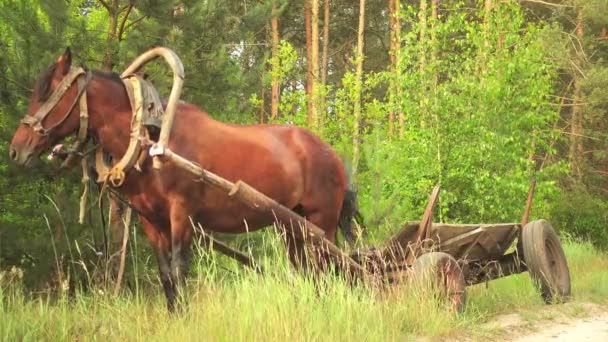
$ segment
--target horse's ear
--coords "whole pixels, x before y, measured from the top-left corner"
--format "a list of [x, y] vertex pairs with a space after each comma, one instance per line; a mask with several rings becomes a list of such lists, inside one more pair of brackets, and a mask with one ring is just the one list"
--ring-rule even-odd
[[66, 47], [66, 49], [64, 53], [58, 58], [56, 62], [57, 66], [57, 70], [63, 75], [67, 74], [71, 66], [72, 60], [72, 56], [71, 51], [69, 47]]

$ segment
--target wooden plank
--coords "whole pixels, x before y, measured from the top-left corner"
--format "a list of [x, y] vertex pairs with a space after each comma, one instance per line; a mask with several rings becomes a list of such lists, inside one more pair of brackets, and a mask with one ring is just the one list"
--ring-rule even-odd
[[[465, 233], [454, 237], [446, 241], [440, 243], [440, 250], [449, 254], [456, 256], [458, 249], [462, 247], [467, 244], [470, 240], [472, 238], [477, 241], [474, 237], [481, 234], [486, 231], [484, 227], [478, 227], [478, 228]], [[449, 248], [455, 246], [452, 250]], [[454, 253], [450, 253], [451, 250]]]
[[482, 237], [484, 233], [480, 233], [476, 237], [469, 245], [466, 249], [457, 255], [453, 255], [457, 260], [462, 258], [467, 259], [469, 258], [469, 255], [475, 246], [478, 245], [479, 241]]
[[431, 195], [423, 216], [422, 220], [420, 223], [420, 238], [424, 237], [426, 239], [430, 239], [430, 233], [432, 224], [432, 220], [434, 212], [434, 209], [438, 200], [440, 188], [439, 186], [435, 186]]
[[409, 245], [410, 247], [405, 249], [405, 259], [408, 264], [412, 264], [416, 258], [420, 255], [423, 249], [427, 247], [427, 243], [430, 237], [434, 208], [438, 200], [440, 188], [439, 186], [435, 186], [430, 196], [421, 221], [420, 220], [419, 229], [414, 243]]
[[527, 200], [524, 212], [522, 216], [522, 221], [521, 219], [522, 226], [524, 226], [528, 223], [534, 196], [535, 191], [536, 181], [534, 178], [531, 182], [530, 186]]
[[409, 245], [415, 241], [417, 231], [420, 225], [420, 221], [410, 221], [405, 224], [400, 231], [395, 234], [384, 243], [380, 253], [385, 260], [396, 261], [405, 259]]

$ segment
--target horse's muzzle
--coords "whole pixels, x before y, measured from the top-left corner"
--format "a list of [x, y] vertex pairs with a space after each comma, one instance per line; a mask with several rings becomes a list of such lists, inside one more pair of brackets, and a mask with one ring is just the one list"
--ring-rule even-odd
[[32, 151], [20, 151], [13, 146], [11, 145], [9, 148], [9, 155], [10, 159], [18, 165], [23, 166], [27, 166], [25, 167], [31, 166], [34, 160], [34, 155]]

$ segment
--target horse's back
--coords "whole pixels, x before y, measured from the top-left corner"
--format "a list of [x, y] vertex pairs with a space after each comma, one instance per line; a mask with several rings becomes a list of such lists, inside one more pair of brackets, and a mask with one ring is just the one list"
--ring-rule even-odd
[[[292, 209], [296, 207], [311, 208], [311, 211], [327, 211], [332, 218], [338, 217], [347, 183], [344, 169], [340, 159], [330, 146], [308, 130], [290, 125], [236, 125], [219, 122], [190, 105], [181, 105], [175, 124], [170, 146], [177, 153], [196, 162], [205, 168], [231, 181], [242, 180], [283, 205]], [[184, 177], [175, 177], [174, 181], [180, 194], [187, 197], [189, 201], [201, 203], [198, 207], [201, 221], [206, 221], [210, 229], [219, 231], [238, 232], [243, 230], [243, 220], [247, 220], [250, 231], [272, 223], [272, 217], [265, 217], [235, 201], [219, 191], [214, 190], [206, 191], [203, 186], [198, 192]]]

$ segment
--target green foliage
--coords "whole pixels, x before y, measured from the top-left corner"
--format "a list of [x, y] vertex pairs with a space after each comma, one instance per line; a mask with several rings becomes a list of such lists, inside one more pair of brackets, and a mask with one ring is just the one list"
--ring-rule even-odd
[[[420, 218], [429, 192], [436, 183], [442, 186], [439, 219], [452, 222], [493, 222], [516, 221], [520, 218], [530, 179], [539, 178], [537, 207], [544, 208], [561, 193], [554, 179], [564, 170], [558, 162], [539, 169], [535, 159], [555, 153], [550, 146], [557, 137], [551, 127], [559, 118], [559, 113], [550, 104], [555, 70], [545, 58], [541, 37], [544, 29], [524, 21], [519, 6], [504, 6], [492, 18], [497, 31], [503, 34], [504, 43], [501, 47], [485, 44], [498, 38], [486, 35], [475, 18], [462, 10], [449, 14], [434, 26], [435, 41], [418, 42], [419, 22], [413, 7], [405, 10], [405, 21], [412, 29], [404, 35], [399, 75], [386, 74], [384, 79], [397, 81], [401, 97], [383, 106], [366, 106], [366, 122], [369, 122], [364, 151], [367, 156], [359, 178], [365, 208], [374, 225], [385, 220], [397, 227], [403, 220]], [[388, 107], [403, 112], [407, 121], [404, 136], [387, 140], [386, 122], [376, 116]], [[431, 51], [437, 56], [449, 56], [435, 60], [428, 58], [422, 69], [418, 56]], [[339, 94], [348, 94], [350, 87], [348, 73]], [[345, 100], [335, 107], [349, 111], [348, 104], [353, 101]], [[454, 48], [465, 53], [454, 54]]]
[[591, 241], [598, 246], [604, 249], [608, 248], [608, 214], [608, 203], [600, 197], [589, 192], [581, 188], [571, 191], [563, 193], [558, 199], [551, 210], [551, 215], [562, 233], [568, 234], [587, 241]]
[[[606, 246], [606, 218], [605, 172], [608, 161], [605, 88], [608, 83], [606, 41], [595, 36], [606, 24], [605, 1], [574, 1], [575, 8], [542, 9], [513, 2], [501, 3], [484, 20], [484, 10], [468, 1], [441, 2], [438, 19], [428, 19], [424, 40], [418, 8], [404, 1], [401, 13], [402, 33], [397, 70], [387, 71], [388, 20], [385, 2], [368, 3], [363, 83], [357, 81], [354, 72], [355, 32], [358, 16], [357, 2], [331, 2], [328, 84], [319, 88], [321, 124], [316, 132], [339, 152], [348, 167], [353, 151], [354, 105], [360, 91], [362, 102], [362, 154], [358, 174], [349, 176], [357, 190], [372, 244], [394, 232], [406, 220], [419, 219], [433, 185], [442, 185], [441, 198], [435, 219], [452, 222], [482, 222], [519, 221], [531, 178], [538, 179], [533, 216], [550, 219], [562, 232]], [[57, 254], [69, 260], [69, 251], [90, 243], [89, 254], [101, 251], [103, 229], [96, 208], [88, 226], [75, 224], [79, 186], [77, 171], [58, 176], [51, 164], [34, 171], [22, 171], [8, 162], [7, 146], [20, 117], [24, 114], [33, 82], [66, 46], [71, 46], [77, 61], [99, 69], [107, 51], [114, 52], [117, 72], [150, 46], [165, 45], [175, 50], [184, 62], [186, 79], [183, 97], [221, 120], [239, 123], [255, 123], [269, 114], [271, 79], [276, 76], [280, 84], [279, 117], [273, 121], [307, 127], [306, 60], [302, 2], [277, 1], [282, 42], [276, 59], [270, 56], [269, 22], [272, 1], [180, 1], [185, 11], [175, 16], [175, 1], [136, 1], [120, 39], [108, 40], [108, 12], [99, 2], [86, 0], [70, 1], [0, 1], [0, 249], [0, 270], [15, 265], [24, 268], [27, 286], [42, 285], [54, 276], [53, 241]], [[576, 77], [584, 106], [586, 162], [584, 184], [573, 191], [570, 176], [568, 122], [571, 107], [569, 82]], [[168, 94], [170, 81], [167, 68], [158, 62], [145, 69], [162, 94]], [[388, 112], [404, 115], [403, 135], [389, 133]], [[572, 38], [579, 8], [589, 37]], [[78, 273], [72, 259], [64, 265], [74, 274]], [[148, 261], [141, 264], [154, 273], [157, 268]], [[94, 254], [89, 263], [100, 262]], [[387, 94], [390, 83], [397, 86]], [[145, 260], [150, 256], [145, 252], [140, 257]]]

